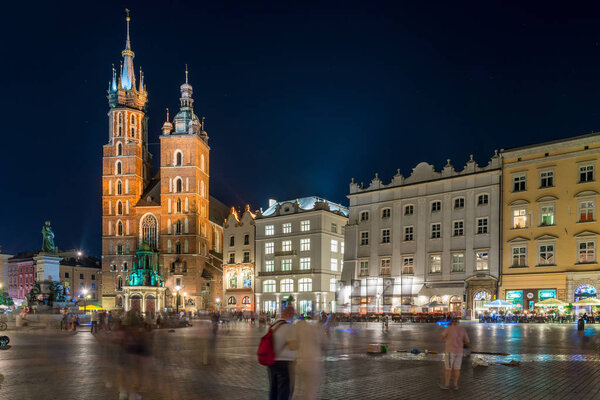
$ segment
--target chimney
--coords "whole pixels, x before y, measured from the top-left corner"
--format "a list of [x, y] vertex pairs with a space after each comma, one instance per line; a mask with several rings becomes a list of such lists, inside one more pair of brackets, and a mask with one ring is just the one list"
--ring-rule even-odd
[[269, 206], [270, 207], [277, 203], [277, 200], [273, 199], [270, 199], [268, 200]]

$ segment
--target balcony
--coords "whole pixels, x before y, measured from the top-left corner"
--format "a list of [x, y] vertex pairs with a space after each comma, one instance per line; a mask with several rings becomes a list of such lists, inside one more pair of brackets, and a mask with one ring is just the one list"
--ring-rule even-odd
[[291, 275], [310, 274], [319, 272], [321, 271], [316, 269], [310, 268], [312, 269], [296, 269], [284, 271], [280, 270], [276, 271], [264, 272], [259, 272], [258, 275], [260, 277], [279, 276], [284, 275]]
[[289, 251], [275, 251], [274, 254], [275, 257], [294, 256], [298, 255], [296, 250], [291, 250]]

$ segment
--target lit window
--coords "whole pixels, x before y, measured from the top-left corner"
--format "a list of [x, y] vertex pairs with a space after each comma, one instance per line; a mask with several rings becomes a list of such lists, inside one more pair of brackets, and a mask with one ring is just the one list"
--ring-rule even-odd
[[389, 258], [382, 258], [380, 261], [380, 276], [387, 276], [391, 275], [391, 259]]
[[431, 225], [431, 238], [433, 239], [440, 238], [441, 236], [441, 225], [440, 223], [436, 223]]
[[369, 236], [368, 232], [364, 231], [366, 232], [361, 232], [361, 245], [368, 245], [369, 243]]
[[280, 284], [281, 292], [288, 292], [286, 293], [292, 292], [294, 291], [294, 287], [293, 280], [291, 279], [283, 279]]
[[512, 266], [519, 267], [526, 266], [527, 260], [527, 247], [525, 246], [513, 246], [512, 249]]
[[333, 271], [337, 271], [338, 269], [338, 260], [334, 258], [331, 258], [330, 263], [331, 261], [331, 270]]
[[341, 248], [340, 249], [340, 253], [343, 254], [344, 254], [344, 244], [343, 240], [340, 244]]
[[390, 218], [391, 214], [391, 208], [386, 208], [382, 209], [382, 218]]
[[435, 201], [431, 203], [431, 212], [437, 212], [441, 211], [441, 201]]
[[489, 202], [489, 196], [486, 194], [482, 194], [478, 196], [477, 205], [480, 206], [487, 205]]
[[527, 226], [527, 222], [526, 209], [514, 209], [513, 212], [513, 229], [517, 229], [526, 228]]
[[452, 255], [452, 267], [451, 271], [454, 272], [464, 272], [464, 253], [455, 253], [453, 254]]
[[310, 269], [310, 258], [300, 258], [300, 269], [302, 270], [306, 270]]
[[291, 227], [291, 223], [284, 223], [282, 226], [282, 232], [285, 234], [291, 233], [292, 228]]
[[360, 220], [363, 221], [368, 221], [369, 219], [369, 215], [368, 211], [364, 211], [360, 213]]
[[266, 260], [265, 263], [265, 272], [273, 272], [274, 270], [274, 260]]
[[275, 290], [276, 282], [273, 280], [268, 280], [263, 282], [263, 292], [267, 293], [271, 293], [275, 292]]
[[290, 259], [283, 259], [281, 262], [281, 270], [284, 271], [291, 271], [292, 269], [292, 260]]
[[414, 274], [414, 258], [413, 256], [409, 256], [407, 257], [403, 257], [403, 268], [402, 273], [410, 275]]
[[541, 226], [545, 226], [554, 225], [555, 223], [555, 209], [554, 205], [541, 205], [540, 210]]
[[268, 236], [274, 235], [274, 225], [269, 225], [265, 226], [265, 235]]
[[513, 192], [518, 192], [525, 191], [526, 189], [526, 176], [524, 175], [516, 175], [518, 176], [513, 176]]
[[274, 254], [274, 243], [272, 242], [268, 242], [270, 243], [265, 243], [265, 254]]
[[459, 209], [464, 208], [465, 204], [465, 199], [463, 198], [456, 198], [454, 202], [454, 207], [455, 209]]
[[406, 205], [404, 208], [404, 215], [413, 215], [414, 213], [414, 205]]
[[381, 241], [383, 243], [390, 243], [390, 239], [391, 235], [390, 233], [390, 229], [384, 229], [382, 230]]
[[593, 263], [596, 261], [595, 252], [595, 241], [591, 240], [585, 240], [578, 242], [578, 263]]
[[588, 201], [583, 201], [579, 202], [579, 222], [587, 222], [594, 221], [595, 208], [595, 204], [593, 200], [586, 200]]
[[337, 290], [337, 280], [334, 278], [330, 278], [330, 292], [336, 292]]
[[432, 273], [440, 273], [441, 271], [441, 255], [430, 255], [429, 264], [429, 272]]
[[248, 251], [244, 251], [243, 256], [243, 262], [246, 263], [250, 262], [250, 252]]
[[309, 231], [310, 229], [310, 221], [308, 220], [304, 220], [306, 221], [301, 221], [301, 231]]
[[299, 292], [305, 292], [312, 291], [312, 279], [308, 278], [303, 278], [299, 280], [298, 284], [298, 288]]
[[554, 172], [552, 171], [542, 171], [544, 172], [540, 172], [540, 188], [545, 188], [552, 187], [554, 186], [554, 182], [553, 180], [554, 176]]
[[337, 253], [338, 249], [338, 241], [336, 240], [331, 240], [331, 252], [336, 253]]
[[476, 223], [477, 221], [477, 234], [487, 234], [488, 232], [488, 218], [486, 217], [484, 218], [477, 218]]
[[404, 240], [406, 241], [410, 241], [414, 240], [414, 227], [412, 226], [406, 226], [408, 227], [404, 227]]
[[594, 181], [594, 166], [592, 165], [588, 165], [584, 166], [580, 166], [579, 169], [579, 182], [581, 183]]
[[282, 251], [287, 252], [292, 250], [292, 246], [291, 241], [287, 240], [286, 241], [282, 241], [282, 248], [281, 246]]
[[486, 251], [478, 251], [475, 253], [476, 263], [475, 267], [477, 271], [483, 271], [488, 270], [489, 266], [488, 265], [488, 252]]
[[462, 221], [454, 221], [454, 226], [453, 235], [456, 236], [463, 236], [464, 234], [464, 222]]
[[300, 239], [300, 250], [303, 251], [310, 251], [310, 238]]
[[538, 265], [555, 265], [555, 248], [554, 244], [540, 244], [539, 247], [539, 258]]
[[369, 261], [367, 260], [362, 260], [361, 259], [360, 264], [359, 276], [368, 276], [369, 268]]

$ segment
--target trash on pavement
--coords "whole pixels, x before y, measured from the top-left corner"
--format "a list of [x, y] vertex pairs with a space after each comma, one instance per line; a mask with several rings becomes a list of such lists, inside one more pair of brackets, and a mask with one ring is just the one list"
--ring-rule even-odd
[[486, 368], [490, 364], [481, 357], [478, 356], [474, 358], [472, 364], [474, 369], [475, 368], [479, 366], [485, 366]]

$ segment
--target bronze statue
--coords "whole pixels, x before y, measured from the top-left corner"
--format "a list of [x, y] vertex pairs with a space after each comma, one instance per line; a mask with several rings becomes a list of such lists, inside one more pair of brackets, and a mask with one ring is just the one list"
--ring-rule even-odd
[[48, 253], [55, 253], [54, 235], [55, 236], [50, 225], [50, 221], [46, 221], [44, 226], [41, 231], [43, 238], [42, 248], [41, 251]]

